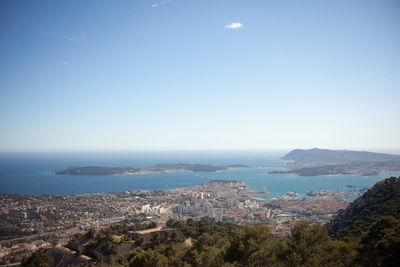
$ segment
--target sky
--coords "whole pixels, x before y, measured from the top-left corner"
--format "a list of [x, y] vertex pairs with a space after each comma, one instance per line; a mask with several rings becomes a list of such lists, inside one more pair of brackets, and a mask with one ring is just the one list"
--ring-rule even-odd
[[310, 1], [306, 0], [246, 1], [165, 0], [161, 1], [140, 0], [130, 1], [23, 1], [1, 0], [0, 5], [0, 150], [202, 150], [310, 148], [314, 147], [340, 149], [400, 149], [400, 2], [385, 0], [360, 0]]

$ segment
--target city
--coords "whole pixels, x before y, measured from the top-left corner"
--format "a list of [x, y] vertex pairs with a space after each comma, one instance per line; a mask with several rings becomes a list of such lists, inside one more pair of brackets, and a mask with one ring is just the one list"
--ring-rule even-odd
[[148, 223], [153, 222], [163, 226], [170, 219], [186, 220], [206, 217], [218, 222], [223, 221], [246, 225], [260, 223], [267, 224], [273, 234], [287, 236], [295, 223], [301, 220], [312, 222], [327, 223], [338, 211], [347, 207], [350, 202], [345, 198], [356, 195], [352, 192], [321, 191], [313, 193], [306, 197], [300, 197], [296, 194], [291, 192], [279, 198], [267, 199], [261, 197], [268, 194], [265, 187], [262, 192], [255, 192], [244, 183], [240, 181], [233, 181], [215, 180], [190, 188], [184, 188], [162, 191], [149, 190], [129, 191], [124, 192], [75, 195], [38, 195], [34, 196], [10, 194], [0, 194], [1, 220], [1, 231], [0, 264], [18, 262], [39, 248], [65, 244], [74, 234], [86, 231], [91, 228], [100, 229], [115, 223]]

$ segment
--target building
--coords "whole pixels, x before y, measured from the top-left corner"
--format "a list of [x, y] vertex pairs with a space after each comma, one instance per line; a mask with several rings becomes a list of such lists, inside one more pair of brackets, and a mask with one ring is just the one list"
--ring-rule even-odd
[[215, 221], [217, 222], [221, 222], [223, 218], [223, 209], [221, 208], [222, 209], [217, 209], [215, 212]]

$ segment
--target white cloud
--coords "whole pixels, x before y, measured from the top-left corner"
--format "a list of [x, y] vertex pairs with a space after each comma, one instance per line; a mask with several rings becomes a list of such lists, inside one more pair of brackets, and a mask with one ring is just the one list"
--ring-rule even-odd
[[226, 27], [224, 28], [230, 29], [234, 29], [243, 28], [243, 24], [239, 22], [233, 22], [224, 26]]
[[173, 0], [152, 0], [153, 4], [152, 3], [151, 8], [157, 8], [162, 6], [165, 5], [169, 4], [173, 2]]

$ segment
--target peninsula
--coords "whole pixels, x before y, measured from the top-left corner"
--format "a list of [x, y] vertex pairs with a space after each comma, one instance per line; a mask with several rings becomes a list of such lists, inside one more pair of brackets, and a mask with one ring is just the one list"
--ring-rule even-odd
[[202, 172], [215, 172], [225, 170], [231, 168], [245, 168], [250, 167], [245, 165], [236, 165], [218, 166], [198, 164], [179, 163], [175, 164], [158, 164], [147, 168], [127, 167], [116, 167], [94, 166], [78, 167], [76, 166], [58, 170], [52, 171], [53, 174], [60, 175], [129, 175], [142, 174], [157, 173], [177, 171]]
[[336, 175], [353, 175], [374, 176], [381, 172], [400, 171], [400, 155], [396, 155], [380, 153], [376, 153], [363, 151], [339, 150], [332, 150], [315, 148], [310, 150], [298, 149], [294, 150], [284, 156], [282, 159], [291, 160], [291, 162], [287, 164], [288, 171], [275, 171], [270, 173], [294, 173], [301, 176]]

